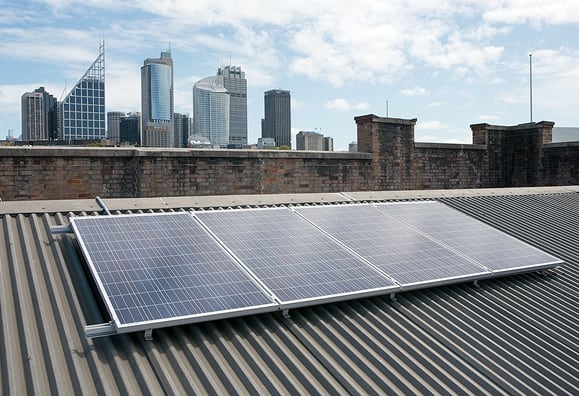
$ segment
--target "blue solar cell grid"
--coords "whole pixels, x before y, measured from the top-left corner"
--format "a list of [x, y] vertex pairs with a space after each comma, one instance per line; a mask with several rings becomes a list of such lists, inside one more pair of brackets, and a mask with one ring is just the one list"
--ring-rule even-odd
[[443, 279], [454, 278], [483, 274], [487, 271], [466, 258], [419, 233], [407, 225], [393, 218], [386, 215], [371, 205], [361, 205], [322, 206], [298, 208], [296, 211], [345, 245], [392, 277], [403, 286], [421, 283], [437, 282]]
[[531, 246], [488, 225], [443, 204], [438, 202], [430, 201], [428, 202], [376, 204], [378, 209], [414, 228], [420, 232], [462, 254], [471, 258], [486, 268], [496, 272], [513, 270], [519, 268], [531, 268], [535, 266], [548, 266], [554, 263], [562, 263], [559, 259]]
[[138, 323], [171, 320], [179, 318], [241, 310], [275, 304], [221, 246], [187, 213], [126, 216], [106, 216], [75, 218], [71, 220], [88, 262], [111, 312], [119, 327]]
[[321, 231], [287, 208], [275, 209], [218, 211], [212, 212], [199, 212], [195, 214], [231, 251], [253, 273], [266, 285], [281, 302], [304, 301], [338, 295], [366, 292], [370, 290], [397, 287], [391, 280], [344, 248]]

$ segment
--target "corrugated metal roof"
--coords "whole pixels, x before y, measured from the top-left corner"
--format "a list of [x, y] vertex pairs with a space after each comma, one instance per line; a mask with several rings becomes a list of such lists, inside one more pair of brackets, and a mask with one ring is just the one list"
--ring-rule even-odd
[[[519, 275], [480, 282], [478, 289], [470, 283], [397, 294], [395, 301], [387, 297], [365, 299], [294, 310], [289, 320], [276, 313], [156, 330], [153, 341], [145, 341], [141, 333], [88, 340], [84, 338], [84, 325], [102, 322], [106, 316], [84, 271], [72, 236], [51, 235], [50, 226], [67, 223], [68, 210], [78, 215], [94, 214], [99, 209], [93, 203], [72, 201], [39, 202], [36, 211], [31, 207], [26, 215], [2, 209], [0, 264], [0, 389], [2, 394], [47, 393], [70, 394], [346, 394], [350, 393], [489, 394], [577, 394], [579, 390], [579, 350], [578, 339], [579, 195], [566, 189], [494, 190], [482, 195], [480, 190], [438, 194], [441, 201], [523, 239], [565, 260], [567, 264], [543, 276], [537, 273]], [[184, 203], [198, 200], [193, 197], [162, 206], [147, 207], [146, 201], [115, 202], [115, 211], [178, 210], [200, 206]], [[374, 192], [358, 195], [355, 199], [421, 199], [424, 192]], [[229, 197], [228, 200], [259, 205], [257, 197]], [[278, 200], [269, 195], [266, 204], [287, 203], [288, 197]], [[312, 202], [327, 202], [328, 197], [310, 197]], [[307, 202], [303, 197], [293, 197], [294, 202]], [[338, 201], [351, 193], [329, 198]]]

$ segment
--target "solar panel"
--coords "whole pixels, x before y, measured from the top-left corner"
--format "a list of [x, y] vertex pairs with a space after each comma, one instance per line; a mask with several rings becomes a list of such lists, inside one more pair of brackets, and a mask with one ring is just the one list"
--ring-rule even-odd
[[465, 214], [438, 202], [430, 201], [426, 202], [376, 204], [378, 209], [401, 221], [422, 233], [461, 254], [469, 257], [495, 274], [527, 271], [552, 267], [562, 264], [561, 260], [529, 245]]
[[359, 204], [290, 208], [241, 209], [186, 213], [83, 217], [71, 218], [71, 224], [98, 288], [112, 319], [112, 323], [87, 330], [87, 334], [112, 334], [272, 311], [469, 280], [481, 279], [497, 274], [524, 272], [553, 267], [562, 264], [560, 260], [438, 202]]
[[356, 205], [325, 206], [296, 208], [297, 212], [383, 271], [387, 273], [406, 289], [432, 283], [446, 282], [451, 278], [455, 281], [490, 276], [490, 273], [467, 258], [456, 253], [416, 231], [407, 225], [387, 215], [368, 204]]
[[303, 306], [313, 301], [342, 299], [346, 296], [370, 295], [372, 293], [384, 293], [388, 290], [399, 290], [397, 286], [386, 276], [340, 245], [327, 235], [287, 208], [273, 208], [253, 210], [232, 210], [208, 212], [200, 212], [194, 213], [214, 234], [277, 298], [286, 308], [293, 304]]
[[247, 313], [277, 310], [278, 306], [232, 257], [225, 251], [193, 217], [186, 213], [173, 214], [125, 215], [72, 218], [71, 222], [89, 266], [113, 320], [119, 332], [190, 322]]

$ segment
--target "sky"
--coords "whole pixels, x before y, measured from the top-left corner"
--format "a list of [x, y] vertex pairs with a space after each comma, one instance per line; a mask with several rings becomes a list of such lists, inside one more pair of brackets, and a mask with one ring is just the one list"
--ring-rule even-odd
[[222, 2], [211, 0], [0, 0], [0, 139], [4, 139], [10, 128], [17, 138], [21, 132], [20, 102], [22, 94], [42, 86], [58, 99], [65, 96], [98, 56], [100, 40], [105, 41], [106, 111], [140, 112], [140, 69], [145, 58], [158, 56], [170, 47], [174, 63], [175, 112], [192, 114], [192, 86], [198, 80], [215, 74], [221, 65], [241, 66], [248, 83], [248, 142], [257, 143], [264, 114], [263, 93], [270, 89], [290, 90], [292, 101], [292, 134], [304, 129], [333, 137], [335, 150], [347, 150], [349, 143], [357, 139], [354, 117], [367, 114], [418, 120], [415, 129], [416, 142], [472, 143], [470, 124], [514, 125], [531, 121], [530, 90], [532, 84], [532, 121], [553, 120], [556, 126], [579, 127], [579, 0], [387, 0], [312, 0]]

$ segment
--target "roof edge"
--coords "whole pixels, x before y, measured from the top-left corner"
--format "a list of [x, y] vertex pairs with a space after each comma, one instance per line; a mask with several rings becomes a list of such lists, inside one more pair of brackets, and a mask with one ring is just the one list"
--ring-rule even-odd
[[[166, 210], [186, 208], [231, 207], [244, 206], [285, 205], [311, 203], [332, 203], [352, 201], [423, 199], [454, 197], [549, 194], [579, 192], [579, 184], [569, 186], [535, 187], [504, 188], [427, 190], [369, 191], [334, 193], [265, 194], [193, 196], [138, 198], [103, 198], [105, 205], [112, 211], [130, 210], [135, 211]], [[76, 199], [74, 200], [45, 200], [23, 201], [8, 201], [0, 202], [0, 215], [28, 214], [37, 213], [98, 212], [103, 210], [94, 199]]]

